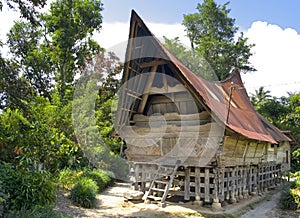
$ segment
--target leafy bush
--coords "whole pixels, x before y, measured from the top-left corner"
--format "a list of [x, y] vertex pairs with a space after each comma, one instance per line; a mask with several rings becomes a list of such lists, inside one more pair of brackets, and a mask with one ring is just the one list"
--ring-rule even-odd
[[70, 190], [74, 185], [76, 183], [80, 180], [80, 178], [83, 173], [83, 171], [78, 171], [72, 170], [68, 168], [61, 171], [60, 170], [58, 181], [59, 179], [59, 185], [64, 188]]
[[290, 191], [296, 188], [296, 183], [294, 182], [289, 182], [283, 185], [285, 186], [283, 187], [281, 196], [280, 201], [280, 205], [282, 209], [286, 209], [295, 210], [297, 209], [297, 203], [296, 205], [294, 197]]
[[4, 194], [8, 197], [5, 202], [5, 206], [6, 210], [12, 210], [31, 209], [36, 205], [40, 205], [42, 206], [46, 205], [50, 205], [56, 201], [56, 186], [51, 178], [50, 174], [45, 171], [31, 171], [28, 169], [19, 169], [10, 164], [6, 163], [0, 163], [0, 178], [3, 190], [5, 190]]
[[99, 188], [99, 192], [103, 191], [106, 188], [113, 183], [113, 178], [114, 176], [112, 172], [107, 171], [99, 169], [96, 170], [88, 171], [87, 170], [84, 174], [84, 176], [91, 179], [96, 182], [96, 183]]
[[52, 207], [48, 206], [43, 207], [41, 206], [35, 206], [35, 207], [29, 210], [21, 209], [23, 210], [13, 212], [8, 215], [7, 217], [10, 218], [16, 218], [14, 217], [23, 218], [41, 218], [45, 217], [58, 218], [67, 218], [67, 216], [65, 216], [54, 210]]
[[87, 178], [81, 178], [78, 183], [77, 182], [71, 190], [71, 199], [74, 203], [78, 205], [86, 208], [90, 208], [95, 207], [96, 203], [96, 196], [98, 192], [98, 187], [96, 183], [96, 182], [91, 179]]
[[290, 192], [291, 196], [292, 196], [297, 207], [296, 208], [296, 209], [300, 208], [300, 188], [296, 187], [298, 188], [291, 189]]

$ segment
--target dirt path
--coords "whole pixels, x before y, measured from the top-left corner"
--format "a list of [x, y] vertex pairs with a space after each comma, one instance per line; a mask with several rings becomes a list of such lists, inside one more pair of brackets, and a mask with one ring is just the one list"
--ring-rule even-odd
[[291, 218], [299, 218], [300, 216], [300, 212], [294, 211], [289, 211], [281, 210], [280, 207], [280, 202], [281, 192], [280, 190], [276, 190], [266, 194], [264, 200], [257, 204], [250, 210], [244, 214], [239, 218]]
[[276, 217], [276, 212], [278, 208], [279, 199], [280, 199], [281, 192], [278, 192], [268, 198], [267, 198], [263, 201], [257, 205], [251, 210], [242, 215], [241, 218], [271, 218]]
[[214, 211], [209, 208], [201, 207], [197, 205], [193, 205], [190, 203], [181, 204], [175, 203], [168, 203], [166, 208], [162, 208], [154, 204], [145, 204], [142, 202], [136, 203], [128, 202], [124, 202], [123, 193], [129, 189], [129, 184], [123, 183], [118, 183], [113, 187], [109, 188], [104, 192], [97, 196], [98, 204], [98, 208], [86, 209], [74, 206], [70, 200], [62, 192], [58, 197], [58, 201], [56, 207], [56, 209], [64, 214], [75, 218], [78, 217], [90, 217], [94, 218], [105, 217], [138, 217], [159, 218], [170, 217], [174, 218], [183, 217], [187, 217], [191, 218], [196, 217], [227, 217], [256, 218], [267, 218], [271, 217], [274, 218], [278, 217], [287, 218], [300, 218], [299, 213], [288, 211], [289, 212], [283, 211], [278, 208], [278, 202], [281, 194], [280, 190], [274, 190], [263, 196], [255, 196], [251, 198], [242, 200], [237, 204], [229, 204], [223, 207], [222, 210]]

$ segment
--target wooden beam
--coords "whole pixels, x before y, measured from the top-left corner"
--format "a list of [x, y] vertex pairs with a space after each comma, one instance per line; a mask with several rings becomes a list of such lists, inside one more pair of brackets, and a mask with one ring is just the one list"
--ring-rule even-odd
[[234, 148], [232, 156], [235, 157], [236, 155], [236, 153], [237, 149], [239, 140], [239, 136], [238, 135], [236, 139], [235, 150]]
[[163, 65], [167, 63], [167, 61], [165, 60], [156, 60], [152, 61], [143, 63], [140, 64], [140, 68], [152, 67], [156, 66], [157, 67], [159, 65]]
[[244, 150], [243, 156], [243, 160], [245, 163], [246, 156], [248, 151], [249, 143], [249, 141], [246, 145], [246, 146]]
[[143, 113], [146, 103], [148, 99], [150, 90], [153, 83], [157, 68], [157, 65], [152, 67], [151, 72], [149, 76], [148, 82], [145, 87], [144, 92], [141, 103], [140, 103], [138, 111], [139, 113]]
[[253, 156], [255, 159], [257, 151], [257, 150], [259, 146], [259, 143], [256, 143], [256, 146], [255, 151]]
[[[136, 21], [133, 20], [131, 24], [132, 24], [130, 31], [129, 40], [128, 45], [126, 51], [126, 55], [125, 59], [126, 63], [124, 70], [125, 71], [123, 74], [124, 81], [126, 81], [128, 80], [131, 60], [130, 61], [132, 54], [132, 49], [134, 40], [134, 36], [137, 31], [137, 29], [139, 25]], [[121, 96], [121, 101], [122, 102], [118, 103], [118, 107], [123, 107], [124, 102], [126, 102], [128, 96], [125, 95], [126, 88], [127, 87], [123, 86], [123, 90]], [[124, 120], [125, 122], [126, 117], [123, 112], [119, 113], [121, 114], [117, 113], [116, 122], [118, 125], [119, 126]]]
[[166, 75], [165, 68], [163, 65], [162, 69], [163, 83], [163, 85], [165, 92], [168, 92], [168, 85]]

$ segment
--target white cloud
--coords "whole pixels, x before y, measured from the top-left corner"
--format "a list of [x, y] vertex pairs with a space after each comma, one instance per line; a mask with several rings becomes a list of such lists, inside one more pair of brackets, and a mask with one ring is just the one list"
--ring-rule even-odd
[[[94, 38], [100, 45], [108, 50], [116, 53], [121, 60], [124, 60], [129, 32], [129, 23], [104, 23], [101, 30], [99, 34], [95, 34]], [[181, 42], [188, 47], [189, 45], [189, 39], [185, 36], [184, 27], [180, 24], [166, 24], [150, 23], [146, 23], [152, 33], [160, 40], [165, 36], [170, 39], [177, 37], [179, 37]]]
[[265, 90], [270, 90], [272, 95], [277, 96], [286, 95], [289, 90], [289, 92], [300, 91], [299, 56], [300, 58], [300, 35], [294, 30], [289, 28], [283, 29], [276, 25], [268, 24], [267, 22], [257, 21], [252, 24], [251, 28], [245, 32], [245, 36], [248, 37], [250, 42], [255, 44], [253, 51], [253, 55], [250, 60], [251, 62], [257, 70], [257, 72], [249, 73], [241, 76], [245, 82], [245, 85], [248, 91], [253, 93], [255, 89], [257, 89], [261, 86], [265, 86]]

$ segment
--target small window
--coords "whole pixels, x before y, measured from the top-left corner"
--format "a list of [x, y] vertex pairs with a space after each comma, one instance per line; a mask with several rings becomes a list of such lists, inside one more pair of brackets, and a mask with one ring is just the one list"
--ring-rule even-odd
[[289, 161], [289, 151], [286, 151], [286, 162], [288, 165]]

